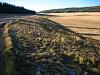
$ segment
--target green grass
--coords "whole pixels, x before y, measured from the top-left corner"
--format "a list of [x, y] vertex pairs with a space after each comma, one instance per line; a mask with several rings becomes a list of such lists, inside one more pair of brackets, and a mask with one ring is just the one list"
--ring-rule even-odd
[[5, 47], [4, 53], [5, 57], [5, 65], [4, 74], [7, 75], [17, 75], [17, 73], [15, 69], [15, 65], [16, 65], [14, 61], [14, 58], [12, 50], [13, 52], [13, 45], [10, 35], [9, 37], [8, 29], [9, 31], [8, 26], [9, 25], [5, 25], [4, 28], [4, 33], [3, 37], [4, 35]]

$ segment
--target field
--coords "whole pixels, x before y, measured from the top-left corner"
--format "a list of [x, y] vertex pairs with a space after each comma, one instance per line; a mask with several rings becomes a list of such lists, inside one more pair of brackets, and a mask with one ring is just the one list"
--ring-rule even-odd
[[[100, 25], [99, 18], [99, 13], [71, 13], [59, 14], [54, 14], [37, 15], [30, 16], [32, 15], [20, 16], [18, 15], [9, 17], [10, 15], [9, 16], [5, 16], [0, 19], [1, 24], [0, 29], [0, 67], [0, 75], [6, 75], [4, 74], [11, 75], [59, 75], [70, 75], [71, 71], [74, 75], [82, 75], [86, 72], [90, 75], [96, 75], [100, 74], [100, 63], [99, 65], [100, 57], [100, 41], [97, 41], [99, 40], [100, 36], [99, 37], [100, 28], [99, 23]], [[90, 37], [91, 35], [93, 39], [99, 39], [97, 40], [86, 38], [81, 35], [74, 33], [75, 32], [85, 35], [84, 36]]]
[[50, 13], [48, 14], [53, 16], [47, 16], [48, 18], [52, 20], [65, 26], [70, 29], [71, 29], [76, 32], [84, 35], [84, 36], [99, 40], [100, 40], [100, 13], [98, 12], [87, 12], [83, 13]]

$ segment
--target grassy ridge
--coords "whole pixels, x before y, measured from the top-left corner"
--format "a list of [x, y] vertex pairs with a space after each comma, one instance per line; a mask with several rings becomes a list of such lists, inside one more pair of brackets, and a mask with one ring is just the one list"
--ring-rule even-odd
[[17, 71], [15, 69], [15, 65], [16, 65], [14, 61], [14, 57], [13, 52], [14, 48], [13, 50], [13, 45], [12, 40], [8, 32], [9, 32], [9, 30], [8, 25], [11, 23], [7, 24], [4, 26], [4, 32], [3, 36], [4, 34], [5, 47], [4, 53], [5, 57], [5, 65], [4, 74], [7, 75], [17, 75]]
[[[91, 74], [93, 71], [95, 75], [100, 73], [99, 68], [100, 70], [99, 60], [100, 44], [97, 44], [91, 41], [91, 39], [84, 38], [84, 39], [78, 35], [77, 35], [68, 29], [65, 28], [59, 24], [56, 23], [46, 18], [38, 17], [32, 17], [34, 18], [29, 18], [17, 21], [7, 25], [5, 25], [5, 29], [4, 33], [5, 41], [7, 49], [5, 49], [5, 54], [6, 58], [8, 58], [6, 63], [7, 65], [6, 70], [7, 68], [7, 73], [10, 75], [10, 73], [14, 72], [17, 74], [18, 71], [19, 75], [23, 75], [42, 74], [50, 74], [55, 75], [57, 74], [64, 75], [68, 74], [69, 70], [69, 69], [74, 70], [77, 75], [81, 75], [81, 72], [87, 71]], [[8, 65], [9, 63], [10, 67]], [[17, 69], [17, 73], [16, 71]]]

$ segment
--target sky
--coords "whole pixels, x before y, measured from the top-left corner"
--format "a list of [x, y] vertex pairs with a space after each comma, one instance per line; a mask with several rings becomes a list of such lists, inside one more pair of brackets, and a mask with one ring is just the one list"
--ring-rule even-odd
[[100, 5], [100, 0], [0, 0], [0, 2], [5, 2], [19, 6], [22, 6], [26, 8], [27, 9], [38, 11], [46, 10], [51, 9], [63, 8], [74, 7], [82, 7], [93, 6]]

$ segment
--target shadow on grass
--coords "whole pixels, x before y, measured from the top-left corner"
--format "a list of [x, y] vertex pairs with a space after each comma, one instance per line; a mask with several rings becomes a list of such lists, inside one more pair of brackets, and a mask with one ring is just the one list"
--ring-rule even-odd
[[86, 29], [100, 29], [100, 28], [94, 28], [82, 27], [70, 26], [64, 26], [70, 28], [75, 28]]

